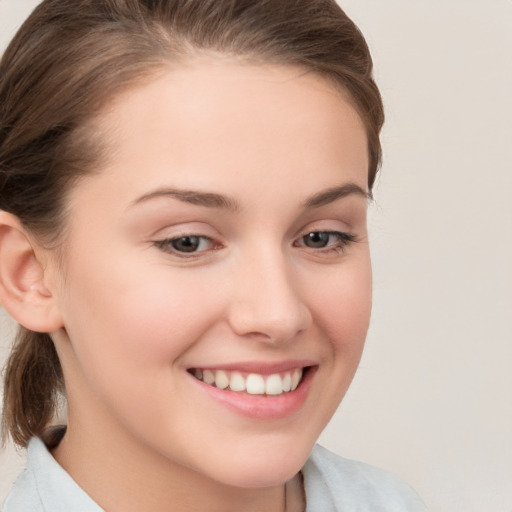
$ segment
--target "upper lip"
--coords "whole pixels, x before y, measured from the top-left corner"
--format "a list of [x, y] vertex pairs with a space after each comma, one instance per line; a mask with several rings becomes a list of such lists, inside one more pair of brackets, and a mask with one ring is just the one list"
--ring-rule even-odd
[[191, 367], [188, 369], [214, 370], [237, 371], [245, 373], [255, 373], [263, 375], [268, 375], [285, 372], [306, 367], [314, 366], [318, 363], [312, 360], [286, 360], [288, 361], [272, 362], [250, 361], [231, 363], [225, 363], [202, 365]]

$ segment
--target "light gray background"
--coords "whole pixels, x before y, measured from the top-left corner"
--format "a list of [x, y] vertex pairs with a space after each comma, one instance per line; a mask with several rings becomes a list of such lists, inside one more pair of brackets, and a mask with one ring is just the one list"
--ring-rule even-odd
[[[512, 2], [508, 0], [339, 0], [365, 34], [374, 54], [377, 78], [387, 107], [387, 121], [383, 136], [385, 160], [371, 213], [374, 271], [374, 311], [367, 346], [359, 372], [342, 406], [322, 437], [322, 443], [338, 453], [390, 469], [405, 478], [417, 489], [433, 512], [512, 512], [512, 162]], [[0, 0], [0, 47], [4, 47], [16, 27], [37, 2], [28, 0]], [[0, 503], [23, 460], [10, 448], [0, 452]], [[0, 359], [4, 358], [12, 336], [12, 325], [0, 310]]]

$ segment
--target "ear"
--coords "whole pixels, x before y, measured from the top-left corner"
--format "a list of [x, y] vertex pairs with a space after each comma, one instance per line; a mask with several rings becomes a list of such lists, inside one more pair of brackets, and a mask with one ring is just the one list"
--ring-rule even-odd
[[37, 332], [52, 332], [62, 328], [62, 319], [54, 295], [45, 283], [45, 267], [37, 257], [37, 253], [41, 254], [46, 250], [37, 245], [21, 224], [17, 217], [6, 212], [0, 211], [0, 303], [17, 322], [28, 329]]

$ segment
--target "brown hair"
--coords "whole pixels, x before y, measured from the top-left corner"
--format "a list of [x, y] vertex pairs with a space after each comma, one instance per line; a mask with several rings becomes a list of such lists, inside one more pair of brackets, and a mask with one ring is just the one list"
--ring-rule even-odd
[[[90, 124], [105, 104], [123, 89], [150, 78], [171, 63], [203, 51], [226, 54], [256, 61], [298, 66], [326, 77], [347, 91], [366, 127], [369, 156], [368, 185], [372, 188], [381, 158], [379, 135], [384, 119], [381, 98], [372, 77], [372, 61], [365, 40], [355, 25], [333, 0], [45, 0], [39, 5], [17, 33], [0, 62], [0, 209], [16, 215], [28, 230], [49, 246], [60, 239], [65, 223], [64, 196], [74, 180], [93, 169], [106, 155], [101, 141], [91, 135]], [[32, 436], [42, 435], [55, 413], [56, 399], [64, 387], [61, 367], [49, 334], [31, 332], [21, 326], [6, 367], [4, 380], [3, 437], [10, 435], [17, 444], [24, 446]]]

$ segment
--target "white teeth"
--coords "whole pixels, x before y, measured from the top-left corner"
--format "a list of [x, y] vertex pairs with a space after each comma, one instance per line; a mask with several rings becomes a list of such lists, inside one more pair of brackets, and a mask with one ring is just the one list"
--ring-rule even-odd
[[245, 391], [246, 387], [245, 379], [243, 377], [239, 372], [232, 372], [229, 386], [232, 391]]
[[295, 369], [291, 378], [291, 389], [292, 391], [296, 389], [302, 378], [303, 373], [302, 369]]
[[246, 387], [247, 393], [252, 394], [265, 394], [265, 383], [264, 379], [261, 375], [257, 374], [249, 374], [246, 380]]
[[281, 376], [278, 374], [271, 374], [267, 379], [265, 383], [265, 393], [268, 395], [279, 395], [283, 393], [283, 386]]
[[252, 395], [269, 395], [276, 396], [296, 390], [302, 379], [303, 375], [303, 369], [297, 369], [280, 374], [277, 373], [266, 376], [256, 373], [252, 373], [244, 377], [242, 373], [237, 371], [230, 372], [223, 370], [194, 369], [192, 372], [195, 377], [209, 385], [214, 386], [220, 389], [229, 389], [235, 392], [246, 392]]
[[282, 383], [282, 388], [284, 392], [289, 392], [291, 389], [291, 377], [290, 373], [286, 373], [283, 378]]
[[215, 374], [215, 383], [216, 387], [220, 389], [224, 389], [228, 387], [230, 382], [226, 372], [225, 372], [221, 370], [217, 370]]
[[213, 372], [209, 370], [204, 370], [203, 373], [203, 381], [207, 384], [212, 385], [215, 381], [215, 376]]

